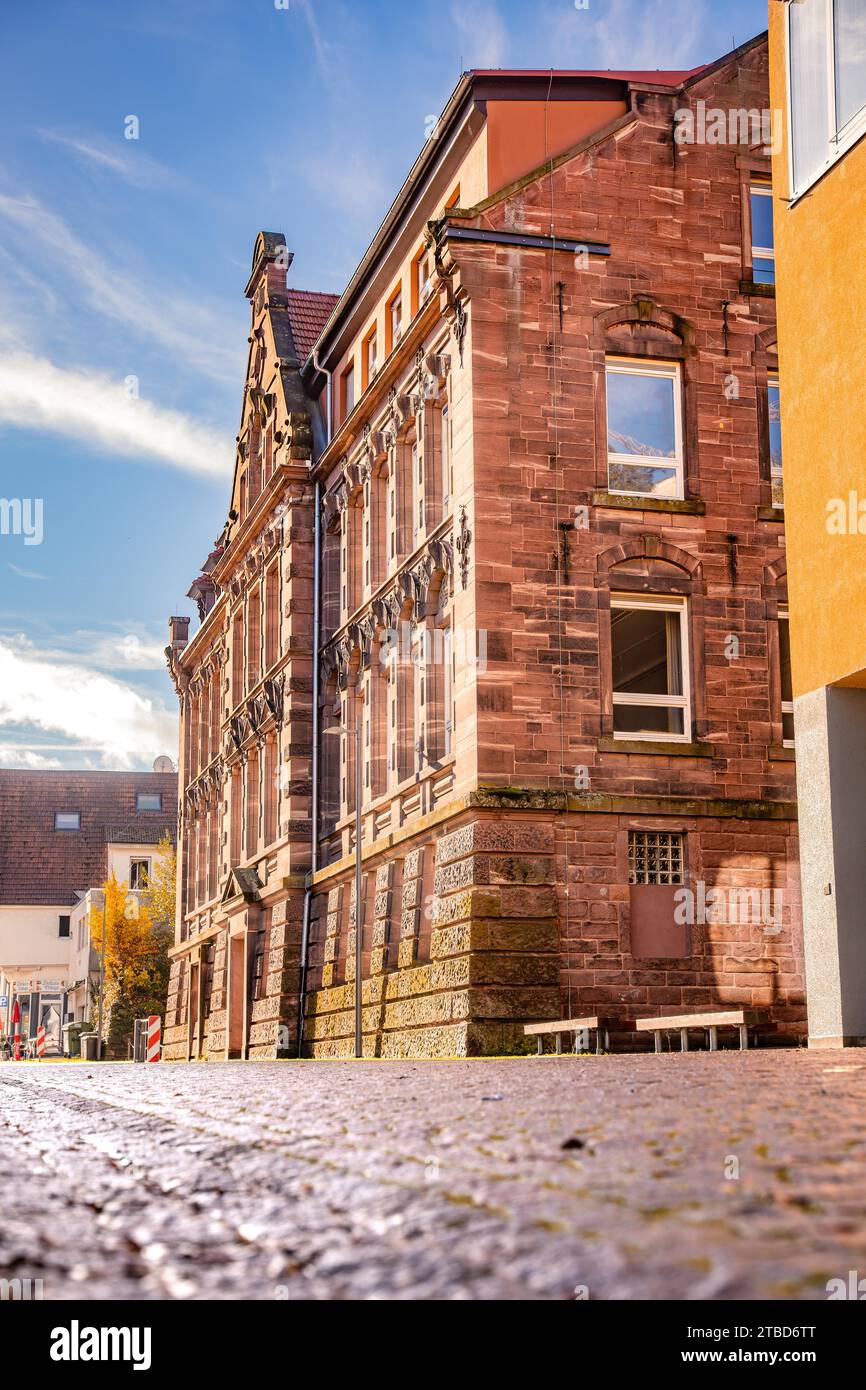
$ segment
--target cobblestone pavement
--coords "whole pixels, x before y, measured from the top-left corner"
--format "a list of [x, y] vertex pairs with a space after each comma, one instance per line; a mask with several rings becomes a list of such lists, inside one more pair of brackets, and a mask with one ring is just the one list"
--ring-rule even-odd
[[0, 1274], [43, 1279], [45, 1298], [214, 1298], [570, 1299], [581, 1285], [590, 1299], [826, 1298], [826, 1280], [854, 1269], [866, 1276], [866, 1056], [858, 1052], [769, 1051], [418, 1062], [296, 1062], [175, 1065], [0, 1064]]

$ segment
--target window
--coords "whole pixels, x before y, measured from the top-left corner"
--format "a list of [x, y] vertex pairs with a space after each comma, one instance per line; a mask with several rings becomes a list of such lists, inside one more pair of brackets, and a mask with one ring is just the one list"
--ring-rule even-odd
[[789, 620], [787, 611], [780, 611], [778, 619], [780, 671], [783, 746], [794, 747], [794, 713], [789, 626]]
[[755, 283], [768, 284], [775, 284], [774, 242], [773, 237], [773, 201], [772, 190], [769, 184], [753, 183], [750, 187], [752, 261], [752, 278]]
[[150, 871], [150, 860], [146, 858], [130, 859], [129, 882], [130, 890], [145, 890], [148, 886]]
[[688, 663], [685, 636], [686, 600], [667, 600], [623, 595], [612, 598], [611, 607], [613, 708], [615, 737], [689, 740], [691, 723], [688, 696]]
[[450, 420], [449, 409], [446, 405], [441, 412], [441, 477], [442, 511], [447, 514], [450, 504], [450, 490], [451, 482], [450, 478], [451, 462], [450, 437]]
[[633, 885], [652, 885], [665, 886], [683, 884], [683, 836], [680, 832], [628, 831], [629, 883]]
[[866, 11], [861, 0], [804, 0], [788, 6], [788, 85], [791, 115], [791, 179], [793, 196], [799, 196], [866, 131]]
[[402, 335], [402, 292], [398, 289], [389, 302], [387, 314], [387, 345], [389, 353], [396, 347]]
[[341, 387], [342, 393], [341, 410], [342, 418], [346, 419], [354, 407], [355, 401], [354, 370], [353, 363], [344, 372], [341, 379]]
[[252, 982], [252, 996], [254, 1000], [259, 1000], [265, 997], [265, 975], [264, 968], [265, 946], [265, 932], [260, 930], [257, 935], [253, 959]]
[[364, 342], [364, 371], [365, 385], [369, 384], [375, 377], [378, 370], [377, 335], [375, 327]]
[[58, 920], [59, 922], [59, 930], [58, 935], [62, 938], [69, 938], [71, 934], [70, 925], [70, 915], [60, 915]]
[[158, 793], [153, 793], [137, 792], [136, 797], [136, 808], [137, 812], [162, 811], [162, 796]]
[[240, 608], [234, 616], [232, 631], [232, 707], [236, 706], [242, 698], [243, 694], [244, 665], [243, 658], [243, 614]]
[[279, 649], [279, 576], [278, 564], [274, 563], [267, 572], [266, 582], [265, 617], [266, 630], [265, 635], [265, 666], [268, 671], [277, 660]]
[[78, 831], [80, 828], [80, 812], [55, 812], [54, 819], [54, 826], [55, 830], [68, 831]]
[[782, 441], [781, 436], [779, 383], [777, 374], [770, 374], [768, 378], [768, 406], [770, 474], [772, 505], [780, 508], [784, 505], [782, 462]]
[[417, 255], [414, 262], [413, 296], [415, 313], [421, 308], [429, 296], [432, 286], [432, 255], [426, 248], [422, 248]]
[[247, 691], [251, 690], [259, 682], [261, 675], [260, 667], [261, 651], [261, 618], [262, 598], [261, 587], [257, 586], [249, 595], [247, 603], [247, 651], [246, 655], [247, 673]]
[[683, 465], [680, 370], [677, 364], [654, 363], [650, 365], [626, 359], [608, 359], [606, 369], [608, 453], [608, 486], [610, 491], [629, 495], [644, 494], [672, 498], [683, 498]]

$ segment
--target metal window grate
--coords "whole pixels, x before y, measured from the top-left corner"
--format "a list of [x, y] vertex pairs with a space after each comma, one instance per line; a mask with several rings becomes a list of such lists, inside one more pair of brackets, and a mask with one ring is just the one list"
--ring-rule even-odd
[[629, 831], [629, 883], [636, 884], [670, 885], [683, 883], [683, 836], [679, 833], [647, 831]]

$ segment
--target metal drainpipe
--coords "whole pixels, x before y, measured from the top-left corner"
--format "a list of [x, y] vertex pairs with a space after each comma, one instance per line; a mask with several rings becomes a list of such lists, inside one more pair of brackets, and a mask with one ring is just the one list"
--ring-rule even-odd
[[[311, 823], [311, 858], [310, 879], [316, 873], [318, 858], [319, 750], [319, 666], [321, 567], [321, 485], [316, 481], [314, 497], [314, 552], [312, 716]], [[311, 882], [305, 890], [302, 931], [298, 1026], [298, 1057], [302, 1057], [304, 1026], [304, 1010], [307, 978], [312, 888]], [[315, 370], [326, 376], [326, 431], [325, 448], [331, 441], [331, 398], [332, 372], [320, 365], [314, 348], [311, 361]]]
[[[314, 568], [313, 611], [312, 732], [311, 808], [311, 859], [310, 878], [316, 873], [318, 856], [319, 754], [319, 666], [321, 559], [321, 530], [320, 483], [316, 481], [314, 497]], [[307, 978], [312, 886], [310, 882], [305, 891], [302, 928], [298, 1028], [298, 1057], [302, 1056], [304, 1025], [304, 1010]]]
[[[310, 880], [316, 871], [318, 858], [319, 752], [319, 662], [320, 628], [321, 554], [321, 485], [316, 481], [314, 497], [314, 556], [312, 708], [311, 833], [311, 857]], [[303, 914], [299, 992], [298, 1037], [298, 1057], [302, 1057], [304, 1026], [304, 1010], [307, 978], [312, 886], [310, 881], [305, 891]], [[326, 429], [325, 448], [330, 443], [332, 423], [331, 406], [332, 372], [320, 366], [315, 347], [311, 355], [314, 369], [326, 377]]]

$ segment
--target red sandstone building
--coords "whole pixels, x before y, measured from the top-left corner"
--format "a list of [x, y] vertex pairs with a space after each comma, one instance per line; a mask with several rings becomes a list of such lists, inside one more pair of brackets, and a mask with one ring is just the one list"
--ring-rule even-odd
[[796, 857], [793, 750], [788, 736], [784, 538], [770, 404], [776, 378], [774, 298], [751, 215], [770, 175], [762, 141], [680, 142], [677, 112], [768, 108], [766, 40], [757, 39], [696, 73], [465, 73], [341, 298], [287, 290], [284, 238], [260, 233], [250, 274], [251, 338], [231, 507], [224, 531], [192, 589], [203, 621], [189, 641], [186, 619], [173, 618], [169, 661], [181, 700], [182, 873], [166, 1036], [167, 1056], [342, 1055], [353, 1052], [356, 797], [361, 786], [363, 1050], [380, 1056], [505, 1053], [524, 1047], [523, 1022], [601, 1012], [621, 1022], [682, 1008], [741, 1004], [762, 1008], [769, 1028], [795, 1035], [804, 1016]]

